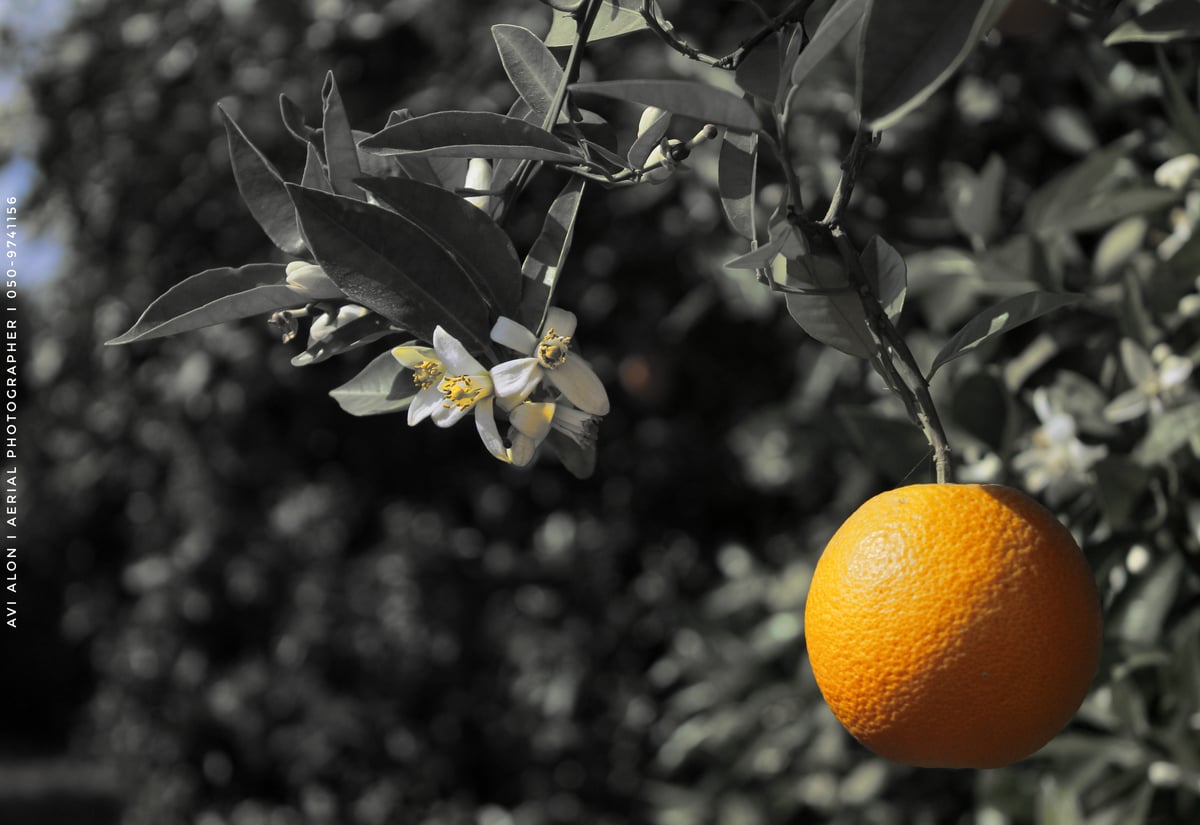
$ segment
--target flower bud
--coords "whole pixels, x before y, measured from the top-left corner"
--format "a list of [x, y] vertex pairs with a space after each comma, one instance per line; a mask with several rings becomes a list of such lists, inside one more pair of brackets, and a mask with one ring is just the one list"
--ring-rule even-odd
[[301, 261], [293, 261], [286, 266], [286, 282], [288, 287], [301, 295], [315, 291], [328, 292], [327, 287], [333, 286], [333, 282], [319, 265]]
[[670, 118], [670, 113], [658, 107], [650, 106], [645, 109], [640, 118], [638, 126], [637, 135], [639, 137], [644, 134], [661, 118], [665, 117]]
[[1177, 156], [1167, 161], [1157, 168], [1154, 173], [1154, 180], [1158, 185], [1178, 191], [1181, 191], [1200, 170], [1200, 157], [1190, 153]]
[[[492, 167], [488, 160], [481, 158], [473, 158], [469, 161], [465, 184], [465, 188], [476, 190], [490, 190], [492, 181]], [[487, 195], [466, 196], [468, 202], [486, 212], [490, 208], [491, 197]]]

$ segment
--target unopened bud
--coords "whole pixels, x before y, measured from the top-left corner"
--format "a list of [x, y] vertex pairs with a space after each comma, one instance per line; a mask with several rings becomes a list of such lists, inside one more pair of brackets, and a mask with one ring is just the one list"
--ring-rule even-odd
[[293, 261], [286, 266], [286, 282], [288, 287], [301, 294], [316, 292], [327, 292], [329, 287], [333, 287], [333, 282], [319, 265], [301, 261]]
[[[465, 188], [474, 190], [485, 191], [491, 189], [492, 179], [492, 167], [488, 160], [481, 158], [473, 158], [469, 161], [466, 178]], [[467, 201], [473, 205], [485, 211], [489, 209], [491, 198], [487, 195], [466, 196]]]
[[656, 106], [650, 106], [645, 109], [642, 114], [639, 121], [637, 133], [639, 137], [647, 132], [661, 118], [665, 117], [670, 118], [670, 113]]
[[1200, 157], [1190, 153], [1177, 156], [1164, 163], [1154, 171], [1154, 180], [1158, 185], [1178, 191], [1186, 187], [1189, 182], [1200, 170]]
[[644, 179], [652, 183], [660, 183], [667, 180], [681, 161], [687, 157], [687, 148], [681, 140], [671, 139], [668, 143], [668, 147], [665, 154], [661, 143], [652, 150], [646, 161]]

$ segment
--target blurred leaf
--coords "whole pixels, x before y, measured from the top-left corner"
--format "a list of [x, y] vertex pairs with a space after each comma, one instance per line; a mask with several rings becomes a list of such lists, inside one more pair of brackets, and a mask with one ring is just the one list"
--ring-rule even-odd
[[761, 130], [761, 122], [753, 108], [746, 100], [730, 92], [698, 82], [681, 80], [617, 80], [573, 84], [571, 90], [584, 94], [593, 94], [658, 107], [679, 115], [711, 124], [748, 132]]
[[726, 131], [723, 138], [718, 163], [718, 186], [724, 211], [732, 228], [743, 237], [754, 242], [756, 238], [755, 218], [757, 153], [758, 135]]
[[[1200, 152], [1200, 115], [1169, 63], [1162, 47], [1157, 47], [1155, 51], [1160, 73], [1166, 93], [1164, 103], [1172, 124], [1183, 140], [1185, 149], [1194, 153]], [[1200, 4], [1192, 1], [1194, 25], [1200, 30]]]
[[358, 151], [352, 130], [333, 73], [328, 72], [322, 90], [323, 112], [322, 128], [325, 152], [326, 168], [334, 194], [362, 200], [363, 194], [354, 183], [362, 174], [358, 159]]
[[580, 163], [581, 159], [572, 153], [569, 145], [547, 132], [522, 120], [488, 112], [444, 111], [412, 118], [389, 126], [365, 139], [361, 144], [364, 148], [386, 155], [470, 158], [517, 158], [574, 164]]
[[[588, 43], [628, 34], [647, 28], [647, 24], [641, 14], [642, 0], [605, 0], [601, 9], [589, 34]], [[560, 47], [573, 45], [577, 34], [577, 26], [574, 18], [570, 13], [556, 10], [545, 43], [548, 47]]]
[[1047, 776], [1042, 779], [1039, 795], [1036, 821], [1037, 825], [1086, 825], [1077, 790], [1069, 784], [1061, 783], [1053, 776]]
[[1155, 420], [1143, 440], [1134, 451], [1134, 457], [1142, 466], [1152, 466], [1163, 463], [1193, 438], [1200, 435], [1200, 403], [1193, 403], [1186, 406], [1166, 412]]
[[844, 426], [851, 442], [862, 457], [895, 484], [908, 483], [931, 476], [932, 452], [928, 442], [922, 432], [908, 420], [887, 417], [865, 408], [839, 406], [837, 418]]
[[858, 295], [849, 287], [845, 272], [840, 262], [817, 255], [807, 255], [800, 258], [786, 261], [789, 281], [793, 286], [826, 290], [829, 294], [811, 294], [785, 293], [785, 300], [789, 313], [799, 326], [815, 339], [855, 357], [870, 359], [876, 351], [876, 343], [867, 323], [865, 312]]
[[500, 314], [512, 317], [517, 311], [521, 286], [521, 266], [510, 239], [482, 210], [456, 195], [425, 183], [397, 178], [383, 179], [360, 179], [358, 183], [385, 205], [393, 209], [418, 228], [444, 251], [466, 275], [480, 295]]
[[952, 337], [936, 356], [929, 371], [928, 378], [932, 378], [937, 369], [949, 362], [963, 356], [989, 340], [1059, 308], [1078, 302], [1083, 295], [1034, 292], [1007, 299], [979, 313]]
[[1111, 633], [1117, 638], [1125, 641], [1148, 646], [1160, 644], [1163, 637], [1163, 626], [1167, 616], [1175, 604], [1178, 591], [1182, 581], [1183, 559], [1179, 554], [1169, 554], [1154, 560], [1152, 568], [1134, 578], [1118, 607], [1108, 621]]
[[321, 340], [311, 344], [306, 350], [291, 359], [291, 364], [296, 367], [301, 367], [319, 363], [337, 355], [373, 342], [395, 331], [387, 321], [375, 313], [370, 313], [336, 325], [334, 330]]
[[1179, 201], [1181, 194], [1173, 190], [1154, 187], [1130, 187], [1130, 188], [1093, 193], [1084, 199], [1070, 204], [1062, 211], [1048, 215], [1046, 219], [1036, 230], [1042, 233], [1090, 231], [1103, 228], [1125, 218], [1162, 209]]
[[342, 292], [330, 288], [327, 292], [307, 292], [302, 295], [286, 285], [286, 264], [249, 264], [239, 268], [215, 268], [198, 273], [177, 284], [150, 304], [130, 330], [105, 343], [115, 345], [172, 335], [251, 316], [267, 314], [283, 309], [299, 307], [310, 301], [343, 298]]
[[1092, 472], [1096, 480], [1100, 501], [1107, 521], [1114, 529], [1121, 530], [1135, 525], [1134, 516], [1137, 506], [1147, 491], [1151, 476], [1149, 471], [1122, 455], [1111, 455], [1092, 466]]
[[558, 195], [548, 211], [539, 236], [530, 250], [522, 267], [522, 272], [526, 278], [521, 299], [520, 321], [536, 332], [540, 330], [541, 321], [553, 292], [559, 274], [570, 248], [575, 224], [586, 181], [581, 178], [572, 178]]
[[1143, 137], [1137, 133], [1130, 133], [1116, 140], [1058, 175], [1037, 190], [1028, 200], [1023, 221], [1028, 230], [1034, 233], [1045, 232], [1044, 228], [1061, 220], [1061, 215], [1077, 209], [1079, 204], [1084, 202], [1111, 179], [1121, 161], [1143, 142]]
[[1005, 165], [1001, 156], [992, 154], [978, 175], [965, 166], [955, 165], [948, 177], [947, 195], [952, 219], [960, 232], [971, 241], [976, 250], [983, 248], [995, 238], [1000, 227], [1000, 210], [1005, 172]]
[[857, 25], [867, 11], [869, 0], [838, 0], [824, 17], [810, 41], [799, 53], [792, 67], [790, 76], [792, 85], [800, 85], [817, 66], [833, 53], [844, 39]]
[[406, 409], [416, 394], [416, 390], [405, 369], [388, 350], [375, 358], [356, 376], [329, 393], [346, 413], [357, 416], [363, 416], [389, 413]]
[[429, 342], [438, 324], [469, 347], [487, 347], [487, 307], [456, 260], [415, 224], [386, 209], [336, 195], [289, 185], [304, 236], [325, 272], [353, 300]]
[[281, 175], [264, 155], [253, 145], [233, 119], [222, 107], [218, 106], [226, 129], [230, 156], [237, 186], [252, 215], [275, 245], [286, 254], [296, 257], [303, 255], [306, 250], [297, 224], [295, 212]]
[[969, 373], [955, 386], [952, 398], [952, 409], [955, 422], [967, 432], [981, 441], [998, 454], [1004, 455], [1006, 447], [1011, 398], [1002, 380], [990, 372], [974, 371]]
[[[505, 71], [517, 92], [542, 122], [549, 111], [563, 77], [563, 71], [557, 60], [539, 38], [526, 28], [514, 25], [499, 24], [492, 27], [492, 32]], [[559, 121], [566, 121], [566, 115], [560, 112]]]
[[1094, 273], [1099, 282], [1106, 282], [1118, 275], [1122, 269], [1144, 245], [1149, 223], [1143, 216], [1136, 216], [1120, 221], [1110, 228], [1101, 238], [1092, 259]]
[[887, 316], [893, 320], [898, 318], [903, 308], [907, 287], [907, 268], [903, 258], [894, 248], [883, 239], [876, 235], [869, 240], [860, 257], [866, 276]]
[[1165, 0], [1147, 11], [1120, 25], [1105, 38], [1104, 45], [1109, 46], [1128, 42], [1151, 43], [1163, 43], [1184, 39], [1200, 38], [1200, 5], [1194, 0]]
[[867, 13], [858, 60], [858, 102], [863, 121], [872, 131], [889, 128], [926, 100], [946, 81], [979, 41], [986, 23], [994, 8], [1007, 0], [910, 0], [904, 3], [873, 1]]

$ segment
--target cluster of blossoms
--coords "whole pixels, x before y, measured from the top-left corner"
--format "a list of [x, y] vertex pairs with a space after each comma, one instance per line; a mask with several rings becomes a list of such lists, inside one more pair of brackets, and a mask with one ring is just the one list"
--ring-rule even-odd
[[[577, 317], [565, 310], [553, 307], [548, 310], [541, 338], [512, 319], [501, 317], [491, 331], [491, 339], [521, 356], [486, 369], [458, 340], [439, 326], [434, 330], [433, 346], [401, 345], [392, 350], [393, 357], [410, 372], [417, 391], [407, 411], [410, 427], [430, 418], [439, 427], [450, 427], [472, 412], [478, 432], [486, 448], [496, 458], [520, 466], [528, 465], [552, 430], [557, 430], [585, 448], [595, 440], [598, 419], [609, 411], [609, 401], [603, 385], [589, 364], [572, 349]], [[497, 407], [506, 414], [510, 425], [507, 440], [502, 439], [496, 419]], [[545, 400], [530, 399], [538, 389]]]

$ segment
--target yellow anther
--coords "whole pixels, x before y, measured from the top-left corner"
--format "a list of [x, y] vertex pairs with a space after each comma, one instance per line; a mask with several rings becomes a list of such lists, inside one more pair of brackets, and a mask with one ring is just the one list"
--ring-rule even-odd
[[539, 343], [537, 350], [537, 358], [541, 366], [546, 369], [554, 369], [564, 363], [568, 356], [571, 342], [571, 336], [562, 336], [557, 334], [554, 328], [549, 328]]
[[459, 375], [457, 376], [447, 376], [442, 379], [438, 389], [446, 399], [442, 407], [456, 407], [462, 410], [469, 410], [488, 393], [488, 388], [475, 382], [471, 375]]
[[443, 375], [443, 370], [440, 363], [432, 360], [427, 360], [416, 364], [413, 368], [413, 375], [412, 379], [415, 386], [420, 390], [425, 390], [432, 386]]

